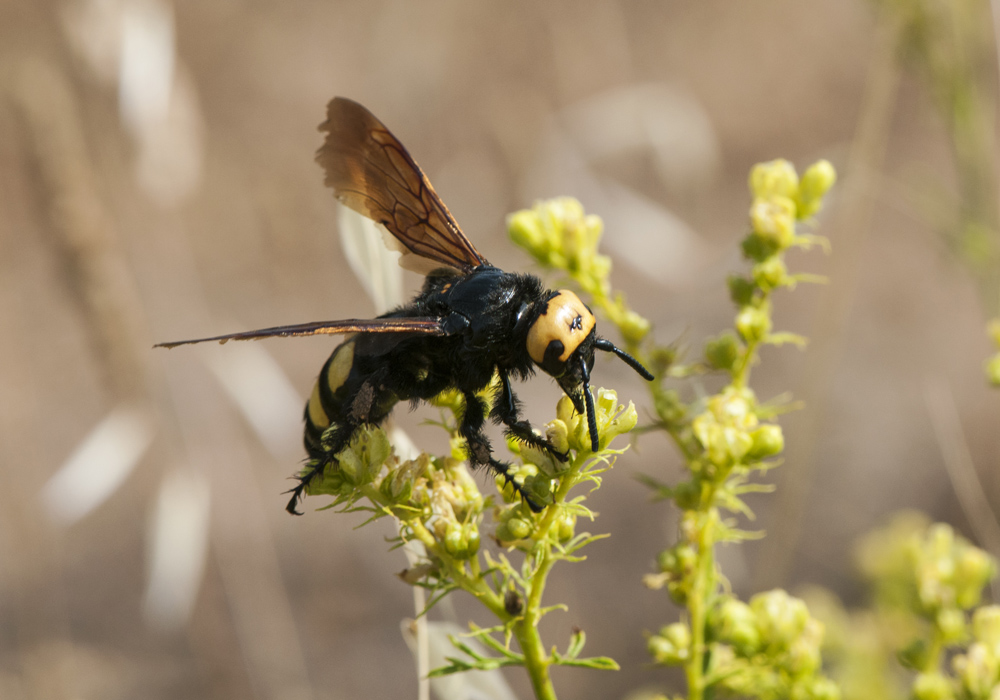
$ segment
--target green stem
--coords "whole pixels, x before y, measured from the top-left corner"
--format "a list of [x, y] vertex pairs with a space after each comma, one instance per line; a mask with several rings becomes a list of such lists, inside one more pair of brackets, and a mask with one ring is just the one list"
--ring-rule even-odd
[[760, 341], [752, 340], [747, 342], [745, 350], [742, 356], [733, 369], [732, 374], [732, 386], [737, 389], [745, 389], [749, 382], [750, 372], [752, 365], [756, 358]]
[[528, 671], [536, 697], [540, 700], [556, 700], [556, 695], [548, 671], [551, 660], [546, 654], [538, 630], [538, 624], [540, 620], [541, 599], [546, 583], [546, 578], [554, 562], [550, 549], [546, 547], [538, 567], [530, 581], [530, 588], [522, 620], [515, 624], [514, 632], [525, 658], [525, 665]]
[[708, 612], [711, 606], [715, 590], [714, 536], [715, 524], [718, 514], [714, 507], [710, 507], [700, 515], [697, 541], [698, 557], [694, 580], [688, 600], [688, 607], [692, 635], [691, 658], [685, 665], [690, 700], [704, 700], [708, 684], [705, 675], [706, 648], [705, 637]]
[[941, 670], [942, 660], [945, 644], [941, 633], [935, 624], [932, 631], [930, 647], [927, 654], [927, 661], [921, 671], [925, 673], [937, 672]]
[[554, 494], [554, 505], [547, 508], [536, 530], [536, 536], [541, 555], [537, 568], [531, 577], [522, 619], [514, 625], [514, 632], [525, 658], [525, 665], [528, 671], [536, 697], [540, 700], [555, 700], [556, 696], [548, 671], [551, 661], [544, 648], [537, 628], [541, 618], [541, 603], [548, 575], [556, 560], [552, 553], [552, 541], [551, 534], [559, 510], [569, 492], [578, 483], [578, 473], [588, 461], [586, 457], [578, 456], [574, 463], [561, 478]]
[[483, 578], [476, 574], [470, 575], [466, 573], [465, 568], [461, 561], [456, 560], [452, 557], [438, 545], [432, 533], [417, 519], [406, 522], [416, 538], [422, 542], [429, 553], [441, 562], [446, 567], [447, 575], [457, 586], [471, 594], [479, 600], [504, 623], [509, 621], [510, 617], [505, 608], [502, 596], [492, 590]]

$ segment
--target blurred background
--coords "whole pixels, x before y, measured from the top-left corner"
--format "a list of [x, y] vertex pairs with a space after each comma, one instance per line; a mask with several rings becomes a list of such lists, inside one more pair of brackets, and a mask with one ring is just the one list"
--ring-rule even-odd
[[[366, 105], [406, 143], [479, 251], [505, 270], [533, 270], [527, 256], [507, 241], [503, 217], [544, 197], [572, 195], [607, 222], [603, 248], [615, 260], [614, 280], [664, 343], [679, 340], [697, 357], [703, 340], [733, 323], [724, 276], [744, 268], [737, 247], [746, 230], [747, 175], [753, 163], [783, 156], [800, 167], [827, 157], [842, 177], [820, 221], [834, 252], [793, 255], [793, 268], [830, 276], [828, 286], [806, 285], [776, 298], [776, 326], [811, 337], [809, 349], [767, 348], [753, 381], [762, 400], [790, 390], [807, 408], [783, 419], [788, 450], [775, 493], [752, 501], [768, 539], [721, 552], [723, 568], [739, 593], [818, 582], [851, 603], [863, 599], [850, 552], [854, 540], [899, 507], [919, 507], [1000, 555], [990, 504], [1000, 500], [998, 403], [981, 370], [992, 349], [984, 327], [998, 313], [994, 103], [997, 63], [989, 5], [971, 0], [760, 0], [527, 2], [244, 0], [6, 0], [0, 4], [0, 698], [415, 698], [416, 672], [399, 624], [414, 613], [411, 589], [396, 578], [406, 558], [388, 550], [389, 522], [355, 530], [364, 518], [315, 511], [324, 499], [307, 499], [304, 518], [284, 513], [288, 478], [301, 464], [301, 405], [336, 340], [322, 337], [153, 351], [152, 343], [276, 325], [371, 315], [375, 309], [346, 263], [338, 241], [335, 203], [313, 158], [328, 99], [344, 94]], [[591, 504], [603, 515], [593, 529], [613, 536], [591, 547], [588, 562], [555, 573], [546, 596], [570, 609], [547, 618], [543, 638], [563, 643], [573, 626], [588, 631], [587, 653], [615, 657], [623, 671], [556, 670], [556, 686], [566, 698], [621, 698], [642, 687], [679, 687], [665, 671], [649, 668], [642, 632], [677, 618], [665, 595], [640, 586], [658, 551], [676, 538], [674, 515], [634, 479], [641, 472], [674, 481], [680, 465], [667, 440], [651, 436], [620, 460]], [[623, 363], [601, 360], [594, 380], [642, 406], [648, 395]], [[518, 389], [536, 424], [551, 417], [559, 387], [542, 377]], [[396, 416], [421, 448], [442, 452], [444, 435], [420, 425], [435, 412], [424, 408]], [[437, 619], [486, 621], [473, 604], [456, 594]], [[519, 698], [531, 695], [522, 672], [507, 675]]]

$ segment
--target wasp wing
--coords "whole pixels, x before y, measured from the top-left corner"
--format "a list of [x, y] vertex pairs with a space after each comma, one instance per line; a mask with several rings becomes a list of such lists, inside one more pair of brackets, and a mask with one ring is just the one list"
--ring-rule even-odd
[[331, 187], [341, 202], [385, 227], [401, 248], [403, 266], [425, 273], [436, 267], [446, 266], [464, 272], [488, 263], [465, 236], [421, 169], [403, 146], [382, 123], [363, 106], [349, 99], [337, 97], [328, 104], [326, 121], [318, 127], [327, 134], [324, 144], [317, 152], [316, 161], [326, 170], [325, 184]]
[[440, 319], [425, 317], [412, 317], [410, 318], [380, 318], [368, 320], [351, 319], [339, 321], [319, 322], [282, 326], [205, 338], [162, 343], [153, 346], [171, 348], [181, 345], [213, 341], [224, 343], [230, 340], [254, 340], [272, 337], [306, 336], [328, 334], [363, 333], [412, 333], [432, 335], [446, 335]]

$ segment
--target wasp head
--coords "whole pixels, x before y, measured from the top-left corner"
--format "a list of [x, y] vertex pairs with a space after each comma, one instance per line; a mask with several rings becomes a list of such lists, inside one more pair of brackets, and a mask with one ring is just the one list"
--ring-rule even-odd
[[615, 353], [648, 381], [654, 377], [634, 358], [608, 341], [596, 336], [596, 320], [589, 307], [571, 290], [549, 292], [542, 309], [528, 330], [527, 348], [532, 361], [555, 379], [580, 414], [586, 414], [593, 452], [599, 449], [594, 402], [590, 389], [590, 373], [595, 364], [595, 348]]

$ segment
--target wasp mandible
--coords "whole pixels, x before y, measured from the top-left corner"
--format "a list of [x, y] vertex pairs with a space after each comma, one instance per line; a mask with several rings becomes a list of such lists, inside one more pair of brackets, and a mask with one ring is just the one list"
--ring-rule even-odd
[[[648, 381], [654, 378], [636, 359], [596, 333], [596, 319], [587, 305], [571, 290], [547, 290], [534, 275], [506, 272], [491, 265], [465, 236], [419, 166], [393, 134], [361, 104], [338, 96], [328, 104], [326, 121], [319, 128], [327, 135], [315, 158], [326, 173], [325, 181], [342, 203], [384, 227], [387, 242], [403, 254], [400, 263], [427, 275], [422, 289], [411, 302], [369, 321], [355, 319], [290, 325], [206, 338], [158, 344], [167, 348], [190, 343], [326, 334], [353, 334], [333, 351], [320, 372], [305, 410], [304, 444], [310, 460], [294, 488], [286, 509], [295, 515], [306, 487], [332, 463], [362, 426], [382, 424], [398, 401], [430, 400], [449, 388], [461, 392], [467, 405], [458, 430], [466, 442], [472, 467], [487, 467], [506, 478], [535, 512], [543, 508], [510, 478], [510, 465], [495, 458], [483, 429], [487, 418], [504, 425], [506, 435], [550, 452], [560, 462], [568, 459], [520, 416], [520, 403], [511, 386], [511, 379], [526, 380], [538, 367], [555, 379], [579, 413], [586, 413], [593, 452], [599, 448], [590, 377], [596, 349], [615, 354]], [[500, 384], [491, 409], [478, 395], [497, 376]]]

